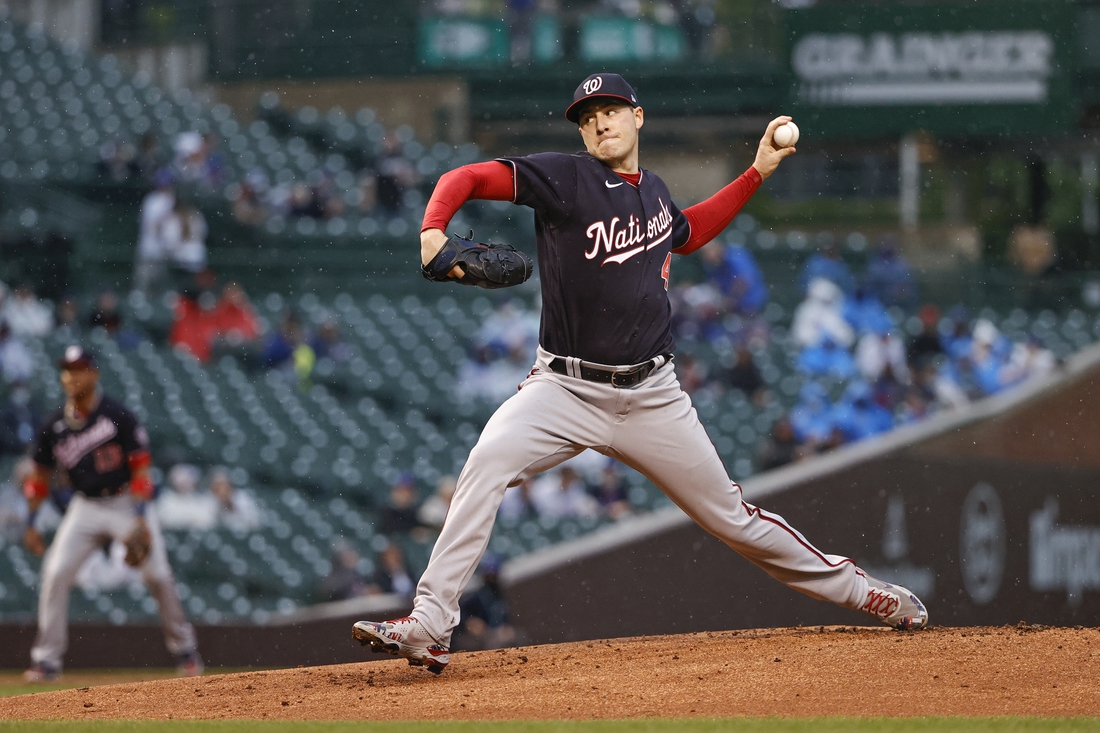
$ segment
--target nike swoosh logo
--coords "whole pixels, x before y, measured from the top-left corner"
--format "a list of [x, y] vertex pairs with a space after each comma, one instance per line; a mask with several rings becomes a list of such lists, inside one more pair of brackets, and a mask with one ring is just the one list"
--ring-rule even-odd
[[605, 186], [610, 189], [613, 188], [623, 185], [624, 182], [620, 182], [616, 184], [612, 184], [609, 182], [605, 180]]

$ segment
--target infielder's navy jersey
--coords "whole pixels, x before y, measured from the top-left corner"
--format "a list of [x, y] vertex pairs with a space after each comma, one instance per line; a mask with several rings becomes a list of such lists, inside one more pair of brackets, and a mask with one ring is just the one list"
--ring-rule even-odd
[[550, 353], [608, 365], [636, 364], [673, 350], [671, 309], [667, 294], [671, 250], [686, 243], [691, 233], [687, 219], [673, 203], [667, 187], [659, 177], [643, 169], [637, 189], [587, 152], [574, 154], [545, 153], [499, 160], [514, 166], [515, 203], [534, 208], [538, 257], [543, 298], [540, 343]]
[[127, 458], [132, 452], [146, 450], [148, 445], [147, 434], [134, 415], [119, 403], [106, 396], [102, 396], [99, 403], [88, 416], [82, 428], [74, 429], [66, 421], [63, 409], [53, 413], [40, 432], [33, 455], [34, 461], [43, 466], [62, 470], [67, 473], [72, 489], [89, 497], [109, 496], [117, 493], [132, 478]]

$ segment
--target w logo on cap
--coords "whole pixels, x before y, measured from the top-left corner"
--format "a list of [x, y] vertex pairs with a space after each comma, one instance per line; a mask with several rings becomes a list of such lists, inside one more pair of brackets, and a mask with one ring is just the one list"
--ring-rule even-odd
[[597, 76], [587, 80], [583, 83], [583, 87], [586, 94], [590, 95], [599, 90], [602, 86], [603, 82], [603, 77]]

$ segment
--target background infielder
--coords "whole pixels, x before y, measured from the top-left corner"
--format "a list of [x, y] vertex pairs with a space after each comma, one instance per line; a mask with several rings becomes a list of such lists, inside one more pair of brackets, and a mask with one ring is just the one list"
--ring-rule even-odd
[[[450, 634], [459, 621], [459, 598], [486, 548], [504, 490], [591, 447], [636, 469], [649, 478], [701, 526], [780, 581], [807, 595], [864, 612], [898, 629], [914, 629], [927, 625], [928, 612], [911, 591], [871, 578], [846, 557], [822, 553], [780, 517], [743, 502], [740, 487], [731, 480], [673, 371], [668, 282], [672, 253], [689, 254], [707, 243], [725, 228], [759, 186], [795, 148], [777, 148], [772, 131], [791, 118], [782, 116], [769, 123], [751, 168], [709, 200], [680, 212], [659, 177], [638, 167], [638, 135], [645, 119], [633, 88], [617, 74], [596, 74], [582, 81], [565, 116], [577, 124], [587, 151], [573, 155], [546, 153], [476, 164], [452, 171], [441, 179], [426, 210], [421, 239], [426, 272], [436, 266], [436, 253], [453, 246], [443, 231], [460, 205], [472, 198], [506, 200], [534, 208], [543, 304], [538, 361], [519, 390], [489, 419], [460, 476], [450, 511], [418, 588], [411, 617], [382, 622], [360, 621], [353, 626], [354, 638], [439, 673], [448, 664]], [[469, 263], [450, 272], [468, 282]]]
[[[167, 646], [176, 657], [180, 674], [189, 676], [201, 674], [204, 666], [196, 650], [195, 632], [183, 612], [154, 508], [148, 504], [154, 489], [148, 474], [150, 463], [147, 434], [134, 415], [99, 390], [95, 356], [79, 346], [68, 347], [58, 365], [66, 399], [64, 407], [51, 415], [42, 427], [33, 450], [35, 469], [23, 486], [31, 511], [24, 539], [29, 549], [44, 556], [38, 610], [38, 633], [31, 651], [32, 664], [23, 677], [32, 683], [59, 678], [68, 641], [67, 617], [71, 588], [79, 568], [90, 555], [112, 537], [127, 543], [126, 562], [140, 569], [144, 581], [158, 604]], [[74, 493], [49, 550], [34, 525], [36, 512], [48, 496], [51, 478], [55, 470], [63, 472]]]

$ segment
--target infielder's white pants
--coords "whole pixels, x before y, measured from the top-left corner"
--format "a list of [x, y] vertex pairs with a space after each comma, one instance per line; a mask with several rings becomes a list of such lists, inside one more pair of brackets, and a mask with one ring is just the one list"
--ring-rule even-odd
[[[32, 662], [61, 669], [68, 642], [68, 612], [71, 589], [77, 572], [86, 559], [101, 547], [105, 540], [112, 538], [124, 541], [134, 527], [136, 517], [131, 498], [126, 495], [90, 499], [76, 493], [43, 560], [38, 612], [38, 632], [31, 654]], [[185, 617], [175, 584], [164, 541], [154, 507], [147, 504], [145, 515], [152, 539], [151, 552], [140, 569], [143, 580], [158, 604], [167, 647], [170, 652], [177, 655], [196, 650], [195, 630]]]
[[418, 586], [412, 614], [439, 643], [448, 644], [452, 629], [459, 623], [459, 597], [471, 578], [487, 546], [504, 489], [591, 448], [640, 471], [702, 527], [780, 581], [805, 594], [858, 610], [865, 600], [869, 585], [850, 559], [820, 552], [780, 517], [743, 502], [740, 487], [732, 482], [687, 396], [680, 388], [672, 364], [663, 366], [638, 385], [624, 389], [556, 374], [547, 367], [549, 355], [540, 348], [535, 371], [522, 385], [520, 391], [504, 403], [489, 420], [460, 475], [449, 513]]

